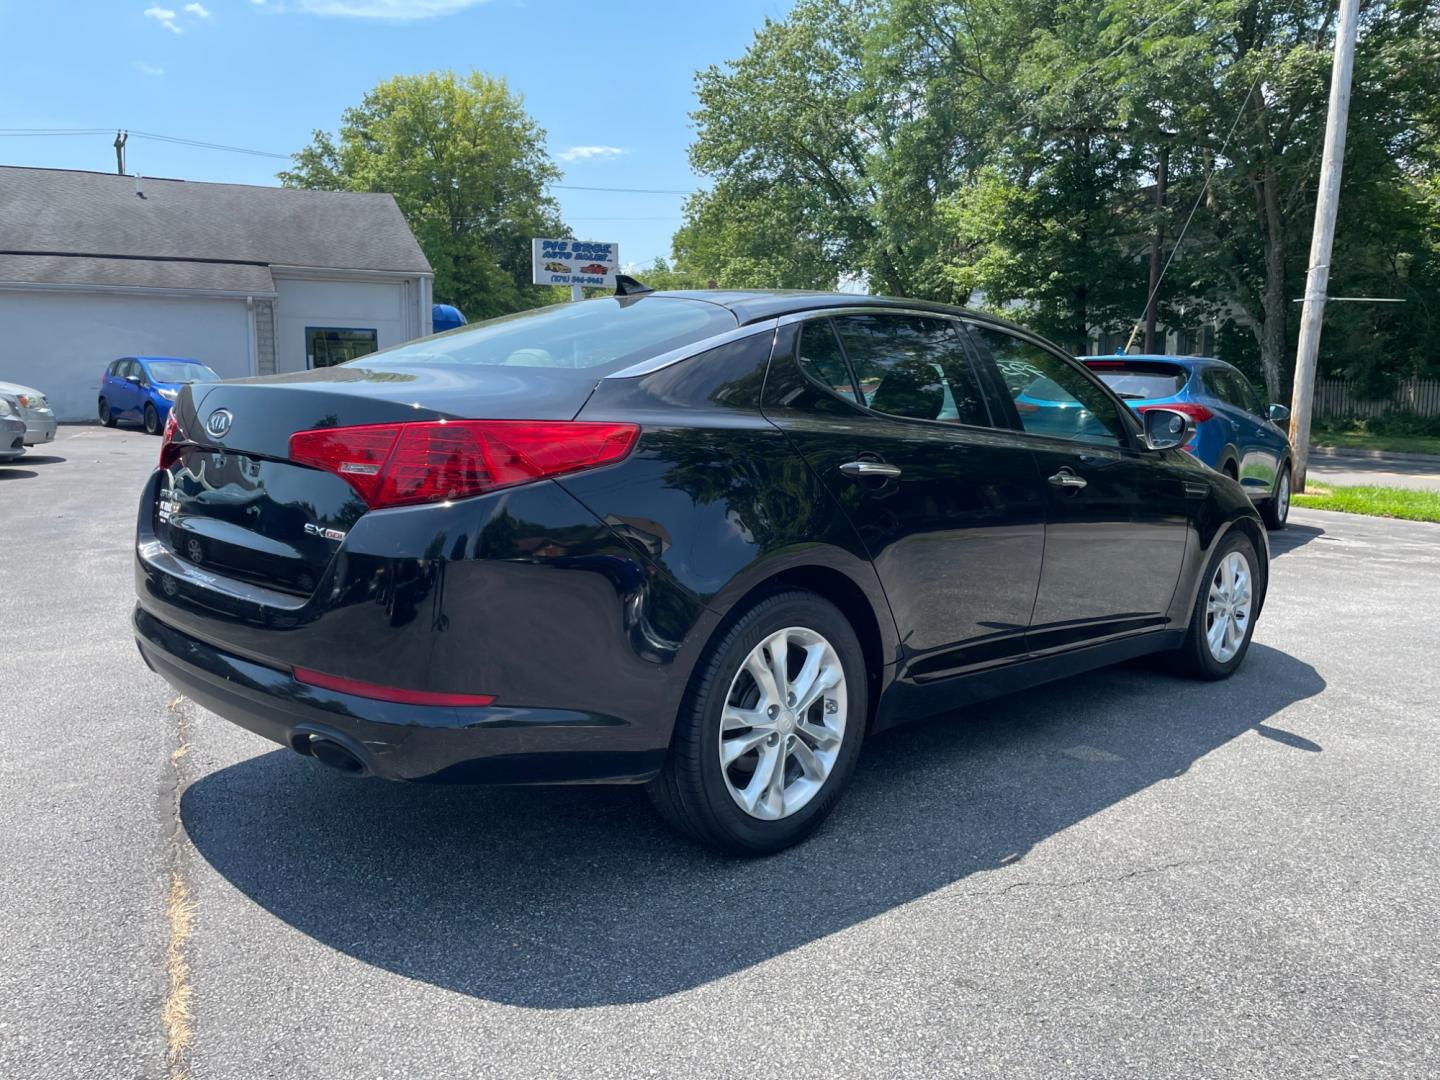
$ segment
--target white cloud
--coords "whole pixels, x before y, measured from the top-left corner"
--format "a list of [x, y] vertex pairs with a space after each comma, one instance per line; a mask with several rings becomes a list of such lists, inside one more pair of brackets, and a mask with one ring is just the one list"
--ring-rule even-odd
[[177, 35], [183, 32], [176, 21], [176, 12], [172, 9], [163, 8], [158, 6], [153, 6], [144, 10], [143, 15], [156, 20], [161, 25]]
[[401, 21], [415, 20], [453, 14], [486, 1], [482, 0], [293, 0], [293, 9], [316, 15], [382, 19]]
[[136, 61], [133, 66], [144, 75], [157, 77], [162, 76], [166, 73], [163, 68], [146, 63], [142, 61]]
[[211, 12], [198, 2], [192, 2], [185, 5], [183, 10], [202, 19], [207, 19], [211, 17]]
[[599, 145], [575, 146], [559, 152], [556, 156], [561, 160], [567, 162], [618, 157], [629, 152], [625, 149], [618, 147]]

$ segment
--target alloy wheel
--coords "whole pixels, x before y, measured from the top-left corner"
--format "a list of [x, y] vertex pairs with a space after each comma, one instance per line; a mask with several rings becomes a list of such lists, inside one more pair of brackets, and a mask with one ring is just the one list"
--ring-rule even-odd
[[1276, 502], [1275, 517], [1279, 522], [1283, 522], [1287, 519], [1291, 498], [1291, 478], [1289, 469], [1283, 469], [1281, 476], [1278, 489], [1275, 496]]
[[847, 710], [846, 680], [841, 660], [834, 646], [820, 633], [804, 627], [787, 627], [769, 635], [752, 649], [733, 678], [723, 708], [718, 745], [720, 768], [731, 797], [750, 817], [775, 821], [798, 812], [819, 793], [835, 766], [844, 739]]
[[1209, 586], [1206, 613], [1206, 641], [1212, 657], [1221, 664], [1227, 663], [1236, 655], [1244, 641], [1250, 624], [1253, 590], [1250, 564], [1240, 551], [1230, 551], [1220, 562]]

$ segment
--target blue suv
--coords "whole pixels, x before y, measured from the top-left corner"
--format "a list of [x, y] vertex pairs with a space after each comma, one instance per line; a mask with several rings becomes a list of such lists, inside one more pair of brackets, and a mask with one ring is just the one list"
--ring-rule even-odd
[[1240, 482], [1271, 530], [1283, 528], [1289, 512], [1293, 456], [1286, 432], [1279, 425], [1289, 419], [1289, 410], [1281, 404], [1265, 404], [1242, 373], [1231, 365], [1213, 358], [1152, 355], [1083, 356], [1082, 361], [1138, 412], [1161, 406], [1190, 415], [1196, 422], [1196, 438], [1184, 448], [1210, 467]]
[[221, 381], [220, 376], [205, 364], [192, 359], [165, 357], [129, 357], [115, 360], [109, 364], [103, 377], [98, 400], [98, 417], [106, 427], [113, 427], [119, 419], [140, 422], [147, 433], [157, 435], [161, 433], [171, 408], [182, 386], [189, 383]]

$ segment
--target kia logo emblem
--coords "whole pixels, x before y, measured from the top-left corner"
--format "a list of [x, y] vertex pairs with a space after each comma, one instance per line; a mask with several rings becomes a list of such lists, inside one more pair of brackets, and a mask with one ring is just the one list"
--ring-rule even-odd
[[216, 410], [210, 414], [205, 424], [206, 430], [210, 435], [216, 438], [221, 438], [227, 434], [232, 424], [233, 416], [228, 410], [222, 408]]

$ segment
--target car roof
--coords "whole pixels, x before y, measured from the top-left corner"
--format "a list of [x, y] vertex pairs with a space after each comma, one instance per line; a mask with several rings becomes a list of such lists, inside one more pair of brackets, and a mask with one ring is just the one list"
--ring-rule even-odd
[[203, 367], [203, 362], [192, 358], [177, 357], [171, 356], [133, 356], [120, 359], [131, 359], [143, 362], [170, 362], [196, 364], [201, 364]]
[[967, 318], [1013, 329], [1035, 336], [1034, 331], [989, 314], [957, 306], [918, 299], [811, 290], [719, 289], [659, 291], [649, 295], [683, 298], [715, 304], [731, 311], [741, 325], [792, 314], [834, 308], [865, 307], [916, 310], [949, 315], [963, 315]]

